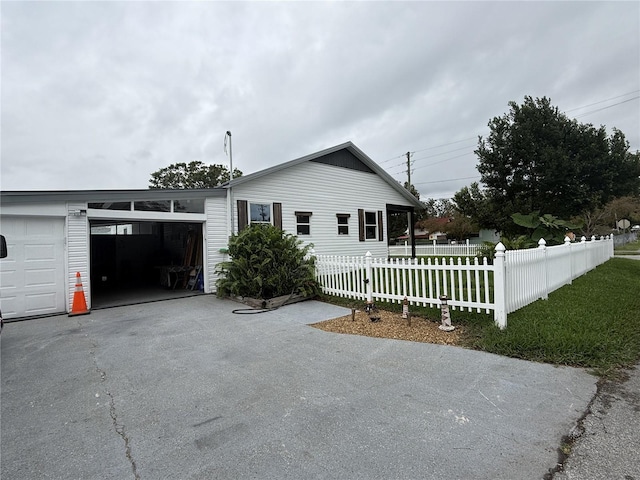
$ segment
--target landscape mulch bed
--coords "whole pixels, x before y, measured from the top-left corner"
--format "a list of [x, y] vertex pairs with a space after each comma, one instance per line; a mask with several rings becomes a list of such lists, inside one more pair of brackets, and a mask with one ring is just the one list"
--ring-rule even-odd
[[364, 311], [357, 310], [355, 316], [355, 320], [349, 315], [313, 324], [313, 327], [326, 331], [337, 333], [403, 340], [418, 342], [448, 345], [462, 345], [461, 339], [464, 334], [464, 328], [457, 325], [453, 332], [446, 332], [439, 329], [440, 322], [420, 317], [411, 317], [411, 326], [408, 325], [407, 319], [403, 319], [401, 314], [381, 310], [374, 315], [381, 318], [376, 322], [372, 322], [368, 314]]

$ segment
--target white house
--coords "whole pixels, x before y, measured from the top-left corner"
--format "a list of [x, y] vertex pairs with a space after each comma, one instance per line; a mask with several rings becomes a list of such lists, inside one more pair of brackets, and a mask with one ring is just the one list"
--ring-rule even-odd
[[320, 254], [364, 255], [368, 250], [377, 256], [387, 256], [387, 220], [390, 213], [407, 211], [413, 222], [413, 212], [423, 205], [352, 143], [343, 144], [242, 177], [214, 189], [186, 190], [1, 191], [0, 232], [7, 240], [10, 256], [0, 261], [0, 303], [4, 319], [69, 312], [72, 306], [77, 271], [81, 276], [88, 308], [104, 306], [103, 299], [118, 294], [123, 304], [157, 297], [157, 291], [196, 290], [200, 283], [204, 293], [215, 293], [216, 265], [225, 259], [225, 249], [230, 232], [236, 232], [255, 222], [269, 222], [307, 242]]

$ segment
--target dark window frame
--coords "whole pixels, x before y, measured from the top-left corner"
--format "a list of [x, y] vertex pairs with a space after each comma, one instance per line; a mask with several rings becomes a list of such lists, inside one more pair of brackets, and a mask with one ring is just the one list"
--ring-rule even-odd
[[337, 234], [340, 236], [349, 236], [349, 222], [350, 214], [336, 214], [337, 226]]
[[312, 212], [306, 211], [295, 211], [294, 213], [296, 217], [296, 235], [302, 235], [306, 236], [310, 235], [310, 227]]

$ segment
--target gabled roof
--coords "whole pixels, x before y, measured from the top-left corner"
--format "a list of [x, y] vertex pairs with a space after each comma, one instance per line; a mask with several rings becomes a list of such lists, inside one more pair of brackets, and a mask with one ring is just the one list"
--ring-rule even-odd
[[225, 183], [216, 188], [227, 188], [239, 185], [308, 161], [316, 161], [322, 158], [342, 150], [347, 150], [369, 169], [383, 179], [390, 187], [394, 189], [410, 202], [414, 206], [421, 209], [424, 208], [423, 204], [369, 157], [350, 141], [314, 153], [283, 163], [279, 164], [263, 170], [239, 177], [229, 182]]

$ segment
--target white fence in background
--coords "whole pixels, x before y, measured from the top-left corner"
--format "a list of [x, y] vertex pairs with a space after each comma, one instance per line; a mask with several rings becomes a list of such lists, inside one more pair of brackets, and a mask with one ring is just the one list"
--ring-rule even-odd
[[[481, 245], [475, 244], [470, 244], [468, 239], [465, 244], [446, 244], [448, 245], [438, 244], [434, 240], [432, 245], [422, 244], [416, 246], [416, 256], [473, 256], [477, 255]], [[388, 247], [388, 253], [390, 257], [411, 257], [411, 246], [406, 241], [404, 245], [392, 245]]]
[[493, 312], [495, 322], [501, 329], [506, 327], [508, 314], [539, 299], [546, 299], [550, 293], [613, 257], [613, 241], [611, 237], [587, 240], [583, 237], [579, 243], [571, 243], [567, 237], [563, 245], [547, 247], [545, 241], [541, 240], [538, 248], [507, 251], [502, 243], [497, 244], [495, 258], [492, 265], [485, 259], [472, 258], [412, 259], [390, 259], [372, 258], [369, 251], [365, 257], [325, 256], [316, 256], [316, 276], [324, 293], [368, 302], [383, 301], [402, 302], [406, 297], [411, 304], [435, 307], [440, 305], [442, 296], [446, 296], [448, 304], [454, 309], [462, 309]]

